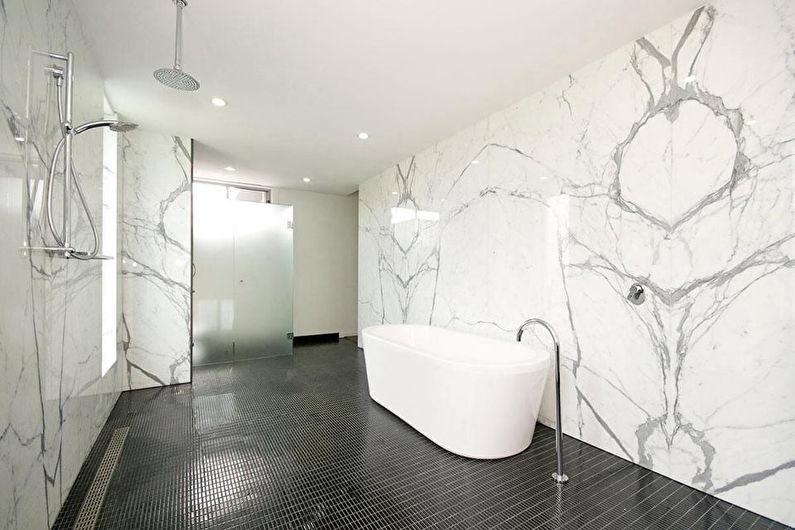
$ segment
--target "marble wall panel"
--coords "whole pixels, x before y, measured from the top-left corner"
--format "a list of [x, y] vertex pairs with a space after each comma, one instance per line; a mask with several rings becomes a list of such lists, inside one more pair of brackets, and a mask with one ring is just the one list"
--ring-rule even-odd
[[122, 251], [122, 285], [123, 295], [122, 336], [124, 361], [124, 389], [133, 389], [190, 382], [191, 372], [190, 328], [191, 324], [191, 192], [191, 140], [143, 130], [136, 130], [125, 135], [122, 141], [123, 193]]
[[[360, 187], [359, 328], [381, 323], [423, 323], [511, 339], [518, 325], [531, 315], [546, 318], [556, 327], [562, 339], [564, 431], [627, 459], [776, 520], [795, 525], [795, 430], [795, 229], [793, 151], [795, 147], [795, 4], [784, 0], [719, 0], [642, 38], [363, 183]], [[643, 306], [632, 305], [625, 296], [634, 281], [644, 285], [649, 296]], [[541, 420], [553, 423], [552, 393], [548, 384]]]

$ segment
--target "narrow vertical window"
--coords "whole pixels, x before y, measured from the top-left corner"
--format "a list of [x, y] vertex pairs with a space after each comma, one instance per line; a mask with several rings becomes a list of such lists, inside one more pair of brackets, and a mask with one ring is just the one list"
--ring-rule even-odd
[[[103, 377], [117, 360], [117, 265], [117, 225], [118, 221], [117, 188], [118, 173], [117, 156], [117, 134], [104, 126], [102, 142], [103, 155], [102, 202], [102, 254], [115, 258], [102, 261], [102, 355], [101, 372]], [[106, 100], [105, 105], [106, 114], [111, 110]]]

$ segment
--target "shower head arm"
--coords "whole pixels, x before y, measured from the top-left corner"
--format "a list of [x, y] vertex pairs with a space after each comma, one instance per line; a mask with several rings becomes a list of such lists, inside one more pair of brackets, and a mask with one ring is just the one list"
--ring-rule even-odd
[[116, 129], [121, 128], [125, 130], [129, 128], [134, 128], [138, 126], [132, 123], [115, 120], [104, 119], [85, 123], [73, 128], [73, 134], [77, 135], [89, 130], [100, 127], [108, 127], [116, 132], [121, 132]]
[[68, 61], [68, 55], [54, 53], [49, 51], [35, 50], [35, 49], [30, 51], [32, 54], [44, 56], [52, 59], [61, 61], [65, 62]]
[[182, 9], [187, 6], [187, 2], [184, 0], [175, 0], [177, 10], [175, 40], [175, 47], [174, 70], [181, 70], [182, 46]]
[[107, 126], [108, 127], [117, 123], [115, 120], [95, 120], [97, 121], [88, 122], [78, 126], [74, 127], [73, 132], [74, 135], [77, 135], [94, 128]]

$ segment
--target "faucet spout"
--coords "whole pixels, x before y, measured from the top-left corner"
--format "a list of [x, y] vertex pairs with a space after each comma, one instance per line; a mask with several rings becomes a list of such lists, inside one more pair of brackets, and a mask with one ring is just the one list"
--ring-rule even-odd
[[560, 387], [560, 349], [558, 337], [552, 326], [545, 320], [538, 318], [532, 318], [525, 321], [519, 328], [516, 335], [516, 341], [520, 343], [524, 330], [531, 325], [537, 324], [545, 328], [552, 337], [554, 346], [555, 375], [556, 419], [555, 432], [556, 430], [556, 452], [557, 456], [556, 465], [556, 472], [552, 473], [552, 478], [559, 484], [563, 484], [568, 481], [568, 476], [563, 473], [562, 429]]

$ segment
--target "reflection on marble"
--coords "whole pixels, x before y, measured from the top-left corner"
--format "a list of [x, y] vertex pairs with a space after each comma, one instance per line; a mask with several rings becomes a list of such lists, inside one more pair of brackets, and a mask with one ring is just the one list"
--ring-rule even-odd
[[190, 325], [191, 201], [190, 197], [191, 175], [191, 140], [136, 129], [122, 138], [123, 196], [122, 243], [122, 288], [123, 292], [122, 337], [124, 356], [124, 389], [131, 389], [190, 382]]
[[[0, 3], [0, 96], [5, 126], [0, 127], [0, 288], [0, 371], [4, 376], [0, 389], [0, 528], [49, 528], [118, 396], [122, 375], [116, 362], [103, 377], [101, 369], [101, 266], [99, 261], [84, 262], [55, 258], [21, 249], [52, 242], [45, 233], [41, 207], [42, 186], [53, 149], [60, 135], [52, 85], [44, 74], [44, 58], [29, 55], [29, 49], [74, 52], [76, 58], [74, 116], [77, 124], [103, 116], [103, 84], [70, 1], [29, 0]], [[101, 225], [103, 152], [101, 133], [88, 132], [75, 140], [75, 162], [89, 204]], [[75, 245], [87, 248], [91, 241], [89, 225], [73, 200]], [[28, 60], [31, 66], [30, 89], [28, 94]], [[56, 193], [54, 204], [62, 204]]]
[[[558, 329], [562, 339], [565, 432], [673, 478], [779, 521], [795, 525], [795, 367], [795, 260], [793, 155], [795, 132], [795, 3], [784, 0], [726, 0], [707, 6], [619, 50], [364, 183], [360, 188], [359, 327], [385, 322], [427, 323], [511, 339], [516, 328], [527, 316], [544, 316]], [[637, 281], [648, 287], [647, 303], [636, 307], [625, 298], [630, 285]], [[394, 211], [439, 212], [439, 219], [410, 219], [393, 224]], [[551, 425], [552, 403], [548, 385], [541, 420]]]

